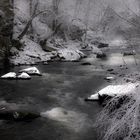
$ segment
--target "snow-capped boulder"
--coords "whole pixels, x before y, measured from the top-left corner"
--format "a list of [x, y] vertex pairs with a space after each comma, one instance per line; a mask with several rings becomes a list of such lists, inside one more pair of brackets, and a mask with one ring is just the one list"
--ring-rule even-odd
[[84, 53], [80, 52], [82, 51], [76, 50], [66, 49], [62, 49], [58, 51], [58, 56], [62, 59], [64, 59], [64, 61], [77, 61], [84, 57], [85, 56]]
[[99, 94], [97, 93], [95, 94], [94, 94], [89, 97], [84, 100], [86, 101], [98, 101], [99, 99]]
[[116, 77], [109, 76], [104, 78], [106, 79], [104, 80], [114, 80], [115, 78]]
[[24, 80], [28, 79], [26, 80], [30, 79], [32, 78], [27, 74], [28, 73], [23, 72], [16, 78], [21, 79], [26, 79]]
[[102, 54], [103, 52], [98, 48], [94, 45], [91, 45], [92, 51], [94, 54]]
[[89, 100], [93, 101], [96, 100], [100, 100], [100, 98], [109, 97], [113, 97], [118, 96], [127, 95], [131, 93], [135, 92], [136, 88], [140, 85], [136, 83], [126, 83], [128, 84], [118, 85], [110, 85], [102, 89], [95, 94], [92, 95], [85, 100]]
[[25, 69], [19, 71], [21, 72], [24, 72], [30, 75], [41, 75], [40, 71], [35, 67], [32, 67], [28, 68]]
[[22, 49], [18, 50], [14, 48], [11, 51], [13, 55], [10, 60], [10, 62], [14, 65], [24, 65], [37, 64], [39, 62], [46, 62], [51, 59], [52, 56], [53, 58], [53, 54], [52, 53], [43, 51], [42, 47], [38, 44], [30, 39], [29, 39], [26, 37], [25, 37], [21, 40], [21, 44], [23, 45]]
[[10, 72], [6, 74], [0, 77], [3, 79], [16, 79], [16, 73], [14, 72]]

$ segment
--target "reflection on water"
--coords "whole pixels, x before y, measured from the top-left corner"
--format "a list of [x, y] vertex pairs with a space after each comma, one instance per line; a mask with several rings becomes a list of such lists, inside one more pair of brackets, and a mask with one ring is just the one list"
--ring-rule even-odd
[[115, 65], [113, 66], [117, 65], [115, 66], [120, 65], [130, 65], [135, 64], [135, 63], [135, 59], [137, 59], [137, 60], [136, 61], [139, 62], [139, 58], [138, 60], [137, 58], [136, 56], [136, 58], [134, 56], [123, 56], [123, 54], [117, 53], [112, 53], [114, 54], [110, 54], [106, 62], [104, 62], [105, 64], [110, 65]]
[[114, 66], [125, 65], [129, 66], [136, 65], [137, 62], [139, 65], [140, 59], [140, 55], [137, 55], [139, 54], [133, 56], [133, 55], [126, 56], [122, 56], [124, 55], [120, 53], [110, 53], [112, 54], [108, 54], [106, 58], [102, 59], [99, 59], [92, 55], [88, 58], [83, 61], [88, 61], [92, 63], [93, 64], [100, 64], [108, 66]]
[[67, 110], [63, 108], [59, 107], [55, 107], [57, 108], [54, 108], [48, 111], [44, 112], [41, 113], [41, 116], [54, 120], [60, 122], [66, 126], [70, 129], [72, 129], [74, 131], [78, 132], [82, 132], [83, 129], [84, 131], [84, 128], [88, 128], [89, 125], [90, 127], [90, 121], [88, 117], [87, 118], [86, 114], [74, 111]]

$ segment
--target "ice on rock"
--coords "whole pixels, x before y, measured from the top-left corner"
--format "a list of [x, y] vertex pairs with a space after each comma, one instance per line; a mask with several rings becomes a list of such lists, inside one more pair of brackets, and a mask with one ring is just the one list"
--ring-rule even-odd
[[106, 97], [106, 95], [112, 97], [116, 96], [127, 95], [131, 93], [135, 92], [136, 89], [139, 84], [137, 83], [126, 83], [128, 84], [118, 85], [110, 85], [102, 89], [95, 94], [94, 94], [87, 98], [89, 100], [98, 100], [100, 99], [99, 96], [102, 97], [105, 95]]
[[3, 79], [15, 79], [16, 77], [16, 73], [14, 72], [10, 72], [0, 77]]
[[17, 77], [20, 79], [31, 79], [31, 78], [27, 73], [23, 72]]
[[40, 71], [35, 67], [31, 67], [29, 68], [25, 68], [27, 69], [20, 70], [20, 72], [24, 72], [28, 74], [35, 75], [41, 75]]

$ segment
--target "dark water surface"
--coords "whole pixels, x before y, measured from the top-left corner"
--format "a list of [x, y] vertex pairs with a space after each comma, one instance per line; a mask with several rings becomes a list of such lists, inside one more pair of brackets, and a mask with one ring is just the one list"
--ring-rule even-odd
[[[85, 102], [84, 98], [94, 93], [98, 90], [109, 84], [104, 81], [104, 79], [107, 75], [106, 71], [102, 65], [111, 68], [118, 69], [120, 65], [127, 64], [128, 70], [126, 71], [133, 71], [136, 69], [135, 60], [133, 56], [124, 57], [119, 53], [114, 53], [109, 55], [105, 60], [96, 59], [92, 56], [83, 60], [85, 62], [91, 62], [92, 65], [88, 66], [82, 66], [80, 62], [70, 62], [72, 63], [62, 62], [64, 63], [56, 62], [51, 63], [48, 65], [38, 65], [37, 67], [41, 72], [44, 76], [33, 76], [31, 80], [27, 81], [15, 80], [0, 80], [0, 107], [4, 106], [2, 105], [10, 106], [10, 108], [15, 108], [32, 111], [43, 112], [49, 112], [49, 115], [36, 119], [31, 122], [20, 122], [4, 121], [0, 121], [0, 140], [65, 140], [98, 140], [97, 134], [98, 130], [96, 130], [93, 126], [99, 113], [102, 108], [97, 102]], [[23, 68], [27, 68], [24, 66], [10, 68], [8, 67], [2, 67], [0, 70], [0, 75], [7, 73], [5, 72], [13, 71], [17, 72]], [[138, 54], [136, 57], [138, 65], [139, 63], [140, 57]]]
[[[43, 118], [43, 117], [36, 119], [31, 122], [22, 122], [0, 121], [0, 140], [98, 140], [96, 132], [98, 131], [93, 126], [96, 120], [98, 112], [101, 110], [101, 106], [96, 102], [85, 102], [84, 98], [92, 94], [97, 90], [100, 89], [105, 82], [104, 80], [104, 73], [100, 71], [95, 71], [94, 66], [82, 66], [79, 62], [71, 63], [63, 63], [55, 62], [48, 65], [41, 65], [37, 66], [43, 75], [42, 77], [33, 76], [31, 80], [27, 81], [13, 80], [0, 80], [0, 105], [3, 103], [7, 104], [12, 107], [22, 108], [22, 109], [38, 111], [39, 112], [43, 112], [57, 108], [57, 116], [55, 119], [47, 118]], [[19, 67], [9, 68], [9, 70], [5, 70], [1, 69], [0, 73], [1, 75], [9, 71], [13, 71], [17, 72], [21, 69], [26, 67], [24, 66]], [[59, 114], [59, 109], [66, 109], [68, 112], [61, 115], [61, 111]], [[63, 115], [65, 115], [66, 121], [63, 121]]]

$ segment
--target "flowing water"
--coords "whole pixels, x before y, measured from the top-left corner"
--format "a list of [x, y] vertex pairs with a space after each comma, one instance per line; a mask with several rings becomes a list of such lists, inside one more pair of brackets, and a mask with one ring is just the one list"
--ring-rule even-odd
[[[101, 107], [97, 102], [85, 102], [84, 99], [88, 96], [92, 94], [101, 87], [104, 82], [104, 75], [99, 72], [94, 71], [94, 66], [82, 66], [79, 62], [71, 63], [64, 62], [64, 63], [57, 62], [53, 62], [48, 65], [40, 65], [36, 67], [42, 72], [43, 76], [33, 76], [31, 80], [27, 81], [13, 80], [0, 80], [0, 99], [1, 97], [0, 105], [3, 104], [9, 105], [12, 108], [19, 108], [41, 112], [43, 117], [41, 117], [30, 122], [19, 122], [5, 121], [1, 121], [0, 126], [0, 139], [3, 140], [40, 140], [86, 140], [97, 139], [97, 131], [93, 126], [96, 120], [97, 114], [100, 111]], [[21, 69], [26, 67], [23, 66], [6, 69], [7, 70], [1, 69], [1, 75], [9, 71], [13, 71], [17, 72]]]
[[[108, 84], [103, 80], [107, 73], [101, 68], [95, 66], [98, 64], [110, 65], [111, 68], [123, 62], [120, 54], [112, 55], [105, 60], [100, 60], [88, 58], [82, 61], [91, 61], [93, 65], [87, 66], [82, 66], [80, 62], [69, 62], [71, 63], [63, 62], [53, 62], [48, 65], [39, 65], [37, 66], [43, 75], [41, 76], [33, 76], [31, 80], [27, 81], [17, 80], [0, 80], [0, 106], [5, 105], [11, 108], [26, 109], [24, 110], [36, 111], [41, 113], [42, 117], [36, 119], [30, 122], [20, 122], [4, 121], [0, 121], [0, 139], [3, 140], [67, 140], [98, 140], [97, 133], [99, 131], [94, 128], [94, 124], [99, 113], [102, 108], [97, 102], [85, 102], [84, 99], [88, 96], [94, 93], [101, 88]], [[26, 67], [24, 65], [19, 67], [6, 67], [6, 69], [2, 68], [0, 72], [1, 75], [7, 72], [12, 71], [18, 72], [21, 69]], [[128, 60], [127, 64], [131, 64], [134, 60], [131, 55]]]

